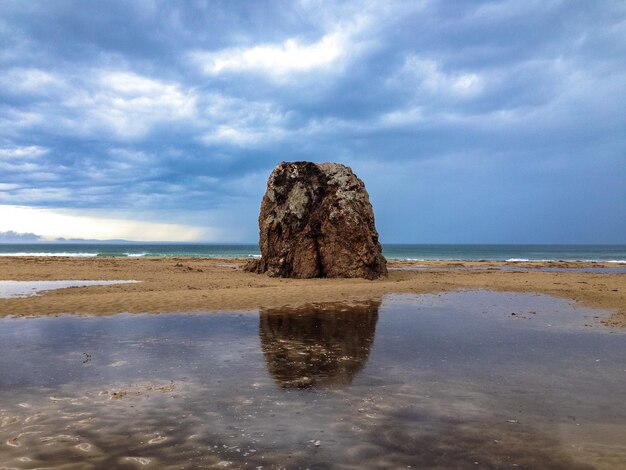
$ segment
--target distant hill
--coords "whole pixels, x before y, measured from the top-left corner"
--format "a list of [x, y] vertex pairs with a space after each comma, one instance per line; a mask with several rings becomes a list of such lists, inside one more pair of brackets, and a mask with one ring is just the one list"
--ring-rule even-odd
[[97, 240], [99, 239], [66, 238], [60, 237], [52, 240], [44, 238], [34, 233], [21, 233], [13, 231], [4, 231], [0, 233], [0, 243], [39, 243], [43, 244], [50, 243], [97, 243], [134, 244], [143, 242], [125, 240], [123, 239]]
[[13, 231], [5, 231], [0, 233], [0, 243], [35, 243], [39, 242], [44, 241], [42, 237], [33, 233], [20, 233]]

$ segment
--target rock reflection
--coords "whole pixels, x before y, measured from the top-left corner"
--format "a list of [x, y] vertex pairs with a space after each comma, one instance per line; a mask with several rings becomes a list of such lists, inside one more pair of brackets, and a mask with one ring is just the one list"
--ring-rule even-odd
[[260, 314], [259, 334], [269, 373], [282, 388], [311, 388], [316, 387], [331, 388], [349, 385], [366, 363], [373, 343], [380, 304], [380, 299], [348, 306], [344, 305], [314, 305], [302, 308], [261, 309]]

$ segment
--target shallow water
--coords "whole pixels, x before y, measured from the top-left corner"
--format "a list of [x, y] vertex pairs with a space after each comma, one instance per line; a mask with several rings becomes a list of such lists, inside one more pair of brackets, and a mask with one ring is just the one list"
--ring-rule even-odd
[[28, 281], [0, 280], [0, 298], [24, 297], [36, 295], [40, 292], [72, 287], [97, 286], [116, 284], [135, 283], [140, 281], [128, 280], [64, 280], [42, 281]]
[[[388, 259], [414, 260], [527, 260], [546, 261], [550, 260], [577, 261], [599, 261], [621, 263], [626, 263], [626, 245], [499, 245], [401, 244], [383, 244], [383, 254]], [[0, 243], [0, 256], [93, 257], [182, 257], [236, 258], [260, 256], [259, 244], [229, 244], [151, 243], [147, 244], [135, 243], [48, 243], [23, 244], [19, 243], [4, 244]]]
[[265, 310], [257, 313], [131, 315], [21, 319], [0, 319], [0, 468], [350, 468], [619, 468], [626, 460], [626, 410], [622, 403], [626, 384], [626, 333], [597, 324], [604, 312], [578, 308], [563, 300], [541, 295], [476, 291], [416, 296], [398, 295], [354, 306], [323, 305], [300, 309]]
[[569, 268], [557, 267], [528, 267], [506, 266], [496, 266], [486, 267], [474, 266], [452, 267], [410, 266], [401, 266], [397, 267], [389, 267], [388, 270], [407, 271], [447, 271], [451, 270], [472, 271], [511, 271], [534, 272], [581, 273], [606, 274], [626, 274], [626, 268], [618, 267], [591, 267]]
[[499, 269], [507, 271], [524, 271], [555, 272], [562, 272], [583, 273], [606, 274], [626, 274], [626, 268], [622, 267], [587, 267], [573, 268], [545, 267], [523, 268], [512, 266], [500, 266], [502, 267], [488, 268], [486, 269]]

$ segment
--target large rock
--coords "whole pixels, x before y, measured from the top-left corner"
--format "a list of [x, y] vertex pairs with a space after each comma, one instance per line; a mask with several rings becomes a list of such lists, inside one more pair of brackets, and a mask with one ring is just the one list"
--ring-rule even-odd
[[274, 170], [269, 178], [259, 217], [261, 258], [249, 264], [247, 270], [279, 277], [307, 278], [322, 277], [358, 277], [372, 279], [387, 275], [386, 261], [383, 256], [374, 221], [373, 211], [364, 184], [348, 167], [338, 163], [282, 162]]

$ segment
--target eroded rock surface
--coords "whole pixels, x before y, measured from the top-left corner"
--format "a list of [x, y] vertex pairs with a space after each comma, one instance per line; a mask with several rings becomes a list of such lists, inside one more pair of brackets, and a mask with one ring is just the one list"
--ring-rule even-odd
[[269, 178], [259, 217], [261, 258], [249, 264], [247, 269], [277, 277], [309, 278], [318, 277], [358, 277], [374, 279], [387, 274], [386, 263], [375, 226], [373, 211], [364, 184], [348, 167], [336, 163], [282, 162], [274, 170]]

